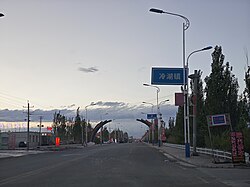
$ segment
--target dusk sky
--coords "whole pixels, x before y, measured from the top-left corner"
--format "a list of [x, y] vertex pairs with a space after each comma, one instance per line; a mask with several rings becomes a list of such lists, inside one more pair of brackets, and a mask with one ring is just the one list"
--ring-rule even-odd
[[[124, 103], [130, 106], [140, 106], [143, 101], [156, 103], [156, 89], [143, 86], [143, 83], [150, 83], [151, 67], [182, 67], [182, 25], [183, 21], [181, 18], [164, 14], [156, 14], [148, 11], [152, 7], [183, 15], [189, 19], [191, 24], [186, 33], [186, 56], [195, 50], [208, 46], [222, 46], [225, 62], [229, 61], [238, 80], [241, 94], [244, 88], [244, 70], [247, 65], [246, 54], [250, 49], [250, 0], [212, 0], [208, 1], [194, 0], [139, 0], [135, 1], [129, 0], [35, 0], [0, 0], [0, 10], [5, 16], [0, 19], [0, 60], [1, 64], [0, 73], [0, 109], [15, 109], [22, 110], [28, 99], [36, 109], [47, 110], [65, 108], [75, 109], [79, 107], [83, 108], [93, 102], [111, 102]], [[211, 56], [212, 50], [194, 54], [189, 61], [191, 74], [195, 69], [202, 69], [203, 77], [208, 76], [211, 70]], [[160, 100], [171, 99], [169, 104], [174, 105], [174, 92], [180, 92], [180, 86], [160, 86]]]

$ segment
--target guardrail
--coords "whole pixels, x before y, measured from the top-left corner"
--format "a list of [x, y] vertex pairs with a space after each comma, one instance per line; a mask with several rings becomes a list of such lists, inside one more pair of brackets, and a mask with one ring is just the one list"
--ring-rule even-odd
[[[196, 149], [198, 153], [203, 154], [209, 155], [214, 157], [226, 160], [232, 160], [232, 156], [230, 152], [223, 151], [215, 149], [203, 148], [201, 148], [197, 147]], [[185, 145], [175, 144], [165, 143], [162, 145], [171, 147], [175, 148], [182, 149], [184, 150], [185, 149]], [[190, 146], [190, 151], [194, 150], [192, 149], [194, 148]]]

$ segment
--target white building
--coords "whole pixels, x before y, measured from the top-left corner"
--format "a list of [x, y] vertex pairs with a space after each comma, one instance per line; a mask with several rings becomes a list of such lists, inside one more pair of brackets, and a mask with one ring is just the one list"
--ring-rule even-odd
[[[14, 149], [19, 147], [20, 142], [24, 142], [27, 143], [27, 132], [3, 132], [1, 133], [0, 134], [0, 149]], [[39, 132], [29, 132], [29, 147], [31, 148], [35, 147], [39, 145]]]

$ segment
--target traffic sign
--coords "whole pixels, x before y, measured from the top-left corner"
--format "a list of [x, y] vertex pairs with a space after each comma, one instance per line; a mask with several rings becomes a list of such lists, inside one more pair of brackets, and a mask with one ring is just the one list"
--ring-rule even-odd
[[[151, 80], [151, 84], [154, 85], [183, 85], [184, 83], [184, 75], [183, 68], [166, 68], [156, 67], [152, 67]], [[186, 79], [185, 79], [186, 81], [188, 80]], [[187, 74], [187, 71], [186, 72]]]
[[147, 114], [147, 119], [157, 119], [157, 114]]

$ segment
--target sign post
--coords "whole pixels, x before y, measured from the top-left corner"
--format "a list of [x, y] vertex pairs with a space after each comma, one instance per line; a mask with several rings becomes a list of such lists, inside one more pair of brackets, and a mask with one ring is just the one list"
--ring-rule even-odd
[[[190, 157], [190, 145], [189, 126], [189, 119], [188, 100], [188, 91], [187, 93], [188, 87], [186, 90], [185, 86], [188, 86], [187, 76], [188, 74], [188, 68], [184, 65], [186, 64], [184, 63], [182, 68], [170, 68], [154, 67], [152, 68], [151, 79], [151, 84], [154, 85], [183, 85], [185, 90], [184, 94], [185, 98], [185, 100], [183, 97], [184, 113], [184, 131], [185, 147], [185, 151], [186, 157]], [[185, 58], [184, 57], [184, 61], [185, 63]]]
[[232, 132], [231, 120], [230, 119], [230, 115], [228, 114], [218, 114], [216, 115], [211, 115], [207, 116], [208, 131], [209, 133], [210, 142], [213, 154], [214, 162], [216, 163], [214, 152], [212, 137], [210, 128], [213, 127], [226, 126], [230, 126]]

